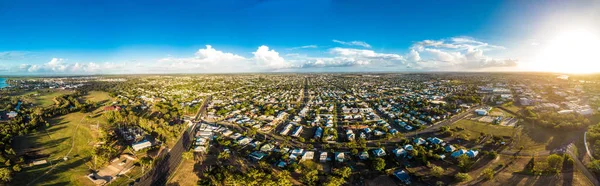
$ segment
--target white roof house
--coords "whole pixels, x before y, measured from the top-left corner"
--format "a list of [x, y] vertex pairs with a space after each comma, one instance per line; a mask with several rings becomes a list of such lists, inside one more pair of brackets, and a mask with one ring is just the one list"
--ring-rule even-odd
[[13, 111], [10, 112], [6, 114], [8, 117], [9, 118], [13, 118], [17, 116], [19, 114], [17, 112]]
[[302, 161], [313, 160], [314, 156], [314, 152], [312, 151], [306, 151], [302, 157], [300, 161]]
[[402, 148], [399, 148], [395, 149], [392, 151], [396, 156], [397, 157], [406, 155], [406, 151]]
[[335, 155], [335, 160], [339, 162], [344, 162], [345, 158], [345, 153], [341, 152], [336, 152]]
[[488, 111], [484, 109], [477, 109], [474, 111], [477, 115], [482, 116], [488, 115]]
[[322, 152], [320, 155], [320, 162], [326, 162], [328, 159], [328, 153], [326, 152]]
[[151, 147], [152, 144], [147, 140], [145, 140], [132, 144], [132, 149], [133, 147], [134, 151], [138, 151], [143, 149]]

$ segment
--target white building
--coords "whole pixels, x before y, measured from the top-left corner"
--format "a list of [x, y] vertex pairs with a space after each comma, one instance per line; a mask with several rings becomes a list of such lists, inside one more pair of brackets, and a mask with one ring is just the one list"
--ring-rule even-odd
[[148, 141], [146, 140], [145, 140], [132, 144], [132, 149], [133, 147], [134, 151], [138, 151], [143, 149], [151, 147], [152, 144]]

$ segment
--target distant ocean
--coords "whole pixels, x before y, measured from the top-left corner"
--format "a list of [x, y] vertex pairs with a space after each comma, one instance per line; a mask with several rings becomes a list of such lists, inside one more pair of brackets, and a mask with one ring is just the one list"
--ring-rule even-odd
[[6, 79], [4, 78], [0, 78], [0, 88], [3, 88], [8, 86], [7, 82], [6, 84]]

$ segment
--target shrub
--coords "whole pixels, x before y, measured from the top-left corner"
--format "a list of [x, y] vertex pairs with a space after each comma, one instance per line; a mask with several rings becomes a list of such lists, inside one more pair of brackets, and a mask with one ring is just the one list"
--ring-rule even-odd
[[455, 179], [459, 182], [463, 182], [467, 181], [471, 179], [470, 175], [466, 173], [458, 173], [455, 175]]
[[487, 180], [490, 180], [494, 178], [494, 172], [495, 174], [494, 170], [491, 169], [491, 168], [487, 168], [483, 170], [481, 174], [481, 176]]

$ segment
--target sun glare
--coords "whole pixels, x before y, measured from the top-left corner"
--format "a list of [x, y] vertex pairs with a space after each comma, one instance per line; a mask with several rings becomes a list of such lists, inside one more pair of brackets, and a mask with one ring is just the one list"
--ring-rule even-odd
[[593, 33], [587, 30], [581, 29], [558, 33], [553, 39], [541, 46], [542, 47], [540, 51], [537, 55], [536, 63], [534, 67], [536, 71], [546, 71], [572, 73], [583, 73], [600, 72], [600, 38], [597, 33]]

